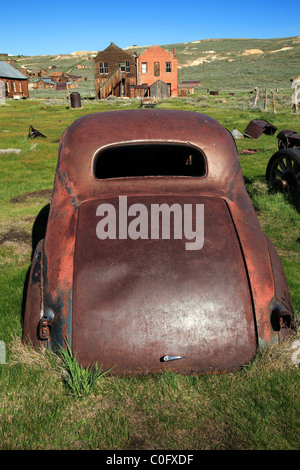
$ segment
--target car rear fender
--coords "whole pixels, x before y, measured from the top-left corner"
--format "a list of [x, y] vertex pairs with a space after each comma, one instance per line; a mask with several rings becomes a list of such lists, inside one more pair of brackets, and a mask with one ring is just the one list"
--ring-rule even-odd
[[278, 332], [279, 340], [282, 339], [292, 332], [295, 326], [292, 303], [287, 281], [280, 258], [271, 240], [265, 235], [267, 243], [273, 275], [274, 283], [274, 292], [275, 294], [270, 306], [271, 312], [271, 322], [273, 330]]
[[39, 325], [44, 313], [43, 300], [43, 271], [44, 259], [43, 261], [44, 253], [44, 239], [41, 239], [37, 245], [34, 252], [29, 275], [24, 322], [23, 338], [25, 342], [31, 342], [33, 346], [38, 346], [42, 343], [39, 338]]

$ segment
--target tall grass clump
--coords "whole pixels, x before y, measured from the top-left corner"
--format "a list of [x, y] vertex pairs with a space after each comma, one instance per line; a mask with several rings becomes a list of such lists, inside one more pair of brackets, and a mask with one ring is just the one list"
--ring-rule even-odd
[[99, 378], [100, 378], [110, 371], [113, 367], [103, 372], [102, 371], [102, 367], [98, 367], [97, 362], [95, 365], [84, 368], [80, 366], [78, 362], [75, 354], [73, 354], [70, 345], [66, 340], [66, 348], [61, 347], [59, 354], [64, 366], [66, 373], [64, 377], [64, 381], [68, 388], [71, 394], [75, 397], [79, 398], [84, 397], [90, 394]]

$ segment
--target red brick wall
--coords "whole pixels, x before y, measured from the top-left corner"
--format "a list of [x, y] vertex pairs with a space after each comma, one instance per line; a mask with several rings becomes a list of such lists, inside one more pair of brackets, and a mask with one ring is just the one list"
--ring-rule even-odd
[[[168, 51], [164, 49], [159, 46], [152, 46], [145, 51], [140, 54], [138, 58], [138, 84], [148, 84], [149, 87], [158, 80], [162, 80], [166, 83], [171, 83], [171, 96], [177, 96], [177, 60], [176, 56], [172, 54]], [[154, 75], [155, 63], [159, 63], [159, 75]], [[147, 73], [142, 73], [142, 63], [147, 63]], [[171, 65], [171, 72], [166, 72], [166, 64], [168, 61]]]

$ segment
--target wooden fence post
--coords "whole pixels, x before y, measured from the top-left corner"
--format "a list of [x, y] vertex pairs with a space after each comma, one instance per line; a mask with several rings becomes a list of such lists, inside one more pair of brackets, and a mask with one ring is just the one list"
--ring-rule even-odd
[[273, 109], [275, 115], [276, 113], [275, 102], [275, 98], [273, 90], [271, 90], [273, 103]]
[[267, 88], [265, 91], [265, 96], [264, 107], [264, 111], [267, 112]]
[[296, 80], [293, 84], [293, 87], [294, 91], [292, 97], [293, 104], [293, 108], [295, 113], [298, 114], [298, 95], [297, 86], [297, 82]]
[[256, 107], [257, 101], [258, 101], [259, 93], [259, 89], [256, 87], [254, 91], [254, 97], [252, 102], [252, 106], [255, 107]]

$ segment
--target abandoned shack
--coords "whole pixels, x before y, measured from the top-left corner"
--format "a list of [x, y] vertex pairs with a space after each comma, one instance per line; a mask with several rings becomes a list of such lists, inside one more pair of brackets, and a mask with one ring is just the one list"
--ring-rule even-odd
[[23, 74], [16, 69], [5, 61], [0, 61], [0, 81], [3, 81], [5, 85], [5, 92], [7, 98], [29, 98], [28, 81], [28, 77]]
[[185, 83], [182, 83], [178, 84], [178, 96], [180, 97], [184, 97], [190, 95], [194, 93], [194, 86], [190, 84]]
[[170, 90], [169, 85], [161, 80], [158, 80], [152, 84], [149, 88], [149, 96], [152, 98], [161, 99], [170, 97]]
[[41, 78], [34, 81], [33, 86], [34, 89], [47, 89], [56, 88], [57, 83], [55, 82], [50, 78]]
[[111, 43], [105, 50], [98, 53], [94, 60], [95, 84], [95, 94], [98, 99], [103, 99], [111, 95], [119, 97], [124, 96], [130, 97], [131, 95], [132, 86], [136, 85], [136, 60], [134, 55], [120, 48], [113, 43]]
[[63, 82], [58, 81], [54, 81], [50, 78], [40, 78], [36, 80], [35, 79], [33, 86], [34, 89], [49, 89], [62, 90], [72, 88], [74, 87], [74, 83], [71, 81], [61, 81]]

